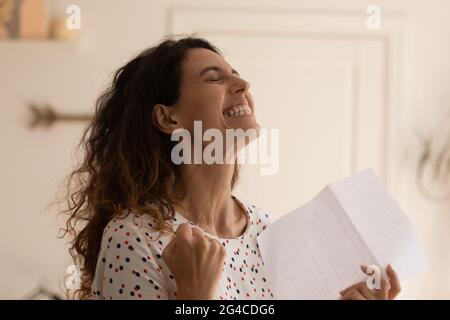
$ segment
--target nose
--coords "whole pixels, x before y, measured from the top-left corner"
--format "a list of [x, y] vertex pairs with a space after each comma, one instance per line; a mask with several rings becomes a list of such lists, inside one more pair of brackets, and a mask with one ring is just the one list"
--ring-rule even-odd
[[250, 87], [250, 83], [243, 79], [238, 77], [235, 77], [235, 81], [234, 81], [232, 86], [231, 87], [231, 94], [233, 94], [244, 93], [248, 91]]

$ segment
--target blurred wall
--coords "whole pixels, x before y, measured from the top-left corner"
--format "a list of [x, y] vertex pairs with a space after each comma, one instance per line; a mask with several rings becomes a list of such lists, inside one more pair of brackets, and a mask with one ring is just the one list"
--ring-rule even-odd
[[[59, 184], [69, 171], [76, 157], [75, 148], [84, 127], [82, 123], [59, 123], [48, 130], [27, 128], [28, 113], [27, 102], [50, 103], [60, 111], [71, 113], [92, 112], [95, 99], [117, 68], [138, 51], [156, 43], [169, 31], [179, 32], [186, 23], [181, 16], [173, 15], [177, 8], [231, 8], [235, 10], [292, 10], [303, 14], [300, 18], [308, 14], [341, 12], [354, 14], [360, 12], [362, 24], [366, 17], [365, 11], [370, 1], [255, 1], [189, 1], [105, 0], [87, 1], [48, 0], [51, 15], [64, 15], [66, 7], [71, 4], [80, 4], [82, 16], [82, 27], [79, 40], [67, 43], [33, 42], [0, 42], [0, 91], [2, 114], [0, 118], [1, 174], [0, 191], [3, 207], [0, 228], [0, 298], [19, 298], [40, 283], [58, 291], [58, 284], [67, 267], [71, 264], [64, 241], [57, 240], [57, 230], [64, 219], [56, 219], [56, 209], [47, 205], [55, 199]], [[430, 265], [428, 272], [405, 283], [403, 298], [450, 298], [450, 276], [445, 272], [450, 266], [450, 255], [447, 248], [450, 238], [450, 210], [448, 202], [433, 204], [418, 192], [413, 178], [419, 147], [416, 132], [426, 132], [432, 129], [443, 111], [442, 101], [449, 95], [450, 83], [450, 22], [447, 18], [450, 3], [444, 0], [407, 2], [390, 0], [377, 2], [388, 18], [393, 17], [400, 21], [401, 28], [395, 78], [398, 100], [390, 106], [395, 109], [389, 124], [389, 158], [385, 181], [409, 216], [425, 246]], [[277, 218], [293, 208], [294, 202], [277, 203], [274, 199], [283, 199], [284, 189], [270, 189], [269, 178], [259, 177], [256, 184], [250, 180], [254, 172], [251, 168], [237, 189], [238, 193], [269, 208]], [[307, 170], [312, 176], [301, 183], [312, 186], [302, 193], [298, 205], [315, 193], [320, 185], [338, 177], [324, 173], [324, 168], [318, 166]], [[258, 111], [266, 122], [275, 117], [276, 108]], [[295, 182], [286, 177], [282, 182], [288, 190], [295, 188]], [[264, 85], [256, 80], [255, 92], [265, 91]], [[239, 23], [236, 16], [230, 15], [229, 20], [230, 27]], [[233, 56], [232, 49], [224, 47], [236, 61], [243, 63], [238, 56]], [[302, 154], [293, 154], [297, 159], [302, 168]], [[214, 24], [206, 15], [204, 24]], [[274, 65], [274, 61], [267, 61], [267, 69]], [[314, 179], [314, 171], [321, 178]]]

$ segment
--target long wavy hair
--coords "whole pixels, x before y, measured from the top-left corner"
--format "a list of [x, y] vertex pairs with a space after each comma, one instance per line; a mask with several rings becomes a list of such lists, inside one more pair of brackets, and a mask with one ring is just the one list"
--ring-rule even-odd
[[[184, 196], [179, 167], [172, 162], [170, 156], [173, 145], [170, 136], [159, 131], [152, 120], [153, 109], [156, 104], [173, 105], [179, 99], [182, 74], [182, 63], [188, 51], [193, 48], [204, 48], [222, 54], [216, 47], [204, 39], [191, 37], [186, 37], [179, 39], [170, 38], [164, 40], [159, 44], [142, 52], [115, 72], [112, 82], [97, 100], [94, 117], [86, 129], [78, 146], [83, 152], [82, 160], [68, 177], [63, 201], [64, 208], [61, 212], [68, 215], [61, 237], [70, 236], [70, 245], [69, 252], [80, 272], [80, 286], [75, 290], [66, 290], [67, 297], [89, 300], [104, 229], [111, 219], [131, 214], [150, 215], [158, 222], [155, 227], [160, 233], [173, 232], [167, 222], [175, 214], [174, 205]], [[238, 175], [236, 164], [231, 185], [236, 183]]]

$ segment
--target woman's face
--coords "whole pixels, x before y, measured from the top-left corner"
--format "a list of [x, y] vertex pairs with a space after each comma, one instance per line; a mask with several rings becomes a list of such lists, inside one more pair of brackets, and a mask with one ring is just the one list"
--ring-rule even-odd
[[202, 121], [203, 131], [212, 128], [218, 129], [225, 135], [225, 129], [252, 129], [259, 130], [259, 126], [256, 120], [254, 102], [249, 91], [250, 86], [248, 82], [241, 78], [237, 72], [218, 54], [210, 50], [201, 48], [196, 48], [188, 51], [182, 66], [182, 77], [180, 89], [180, 97], [173, 109], [174, 115], [183, 128], [188, 129], [193, 135], [194, 121]]

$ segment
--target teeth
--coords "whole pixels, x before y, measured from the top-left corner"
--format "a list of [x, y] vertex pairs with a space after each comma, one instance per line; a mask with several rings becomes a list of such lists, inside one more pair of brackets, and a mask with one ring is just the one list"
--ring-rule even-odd
[[248, 114], [251, 114], [252, 112], [249, 106], [245, 105], [238, 105], [236, 106], [235, 106], [230, 110], [225, 113], [225, 115], [232, 117], [236, 117], [241, 116]]

